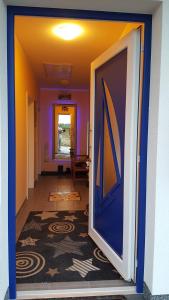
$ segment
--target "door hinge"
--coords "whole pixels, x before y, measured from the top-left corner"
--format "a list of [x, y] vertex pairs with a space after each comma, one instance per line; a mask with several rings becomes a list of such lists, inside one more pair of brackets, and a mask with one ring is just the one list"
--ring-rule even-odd
[[136, 259], [135, 263], [135, 267], [138, 268], [138, 259]]
[[140, 161], [140, 155], [138, 155], [137, 158], [137, 162], [139, 165]]

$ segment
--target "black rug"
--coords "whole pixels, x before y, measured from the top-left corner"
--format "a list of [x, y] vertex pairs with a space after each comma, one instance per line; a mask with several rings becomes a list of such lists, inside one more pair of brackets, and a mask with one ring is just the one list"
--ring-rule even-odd
[[87, 211], [62, 211], [58, 212], [54, 211], [46, 212], [31, 212], [22, 230], [16, 246], [17, 250], [16, 257], [16, 275], [17, 283], [31, 283], [54, 282], [86, 281], [109, 280], [121, 279], [120, 275], [110, 263], [100, 250], [87, 234], [88, 228], [88, 220]]

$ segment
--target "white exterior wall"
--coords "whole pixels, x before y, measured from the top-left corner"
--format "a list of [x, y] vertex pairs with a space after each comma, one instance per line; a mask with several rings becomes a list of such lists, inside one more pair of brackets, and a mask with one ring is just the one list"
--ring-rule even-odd
[[[149, 130], [148, 155], [147, 198], [146, 237], [145, 274], [145, 281], [152, 294], [169, 294], [169, 261], [168, 257], [169, 251], [169, 157], [169, 0], [164, 0], [163, 5], [155, 13], [153, 17], [153, 38], [152, 59], [151, 84]], [[8, 286], [7, 272], [8, 268], [7, 259], [7, 97], [6, 74], [6, 12], [2, 0], [0, 0], [0, 40], [2, 41], [0, 49], [0, 119], [0, 132], [1, 136], [0, 143], [0, 270], [0, 299], [3, 299], [5, 293]], [[5, 0], [10, 4], [38, 6], [42, 6], [46, 1], [46, 6], [64, 7], [70, 8], [104, 10], [121, 11], [150, 12], [145, 6], [151, 2], [158, 2], [153, 0], [147, 1], [110, 1], [108, 7], [108, 1], [53, 1], [35, 0], [31, 2], [30, 0]], [[124, 3], [128, 6], [128, 8], [124, 8]], [[136, 8], [136, 2], [140, 9]], [[130, 2], [131, 6], [127, 4]]]
[[149, 112], [149, 131], [148, 154], [147, 192], [147, 206], [146, 229], [146, 244], [145, 267], [145, 281], [153, 295], [165, 294], [169, 294], [169, 1], [165, 0], [160, 8], [156, 12], [153, 18], [153, 43], [151, 77], [150, 109]]
[[7, 161], [8, 151], [7, 146], [8, 148], [7, 136], [8, 138], [7, 113], [7, 58], [6, 27], [6, 8], [2, 0], [0, 0], [0, 42], [1, 40], [0, 47], [0, 299], [4, 299], [4, 297], [8, 287], [8, 185], [7, 187], [8, 172], [7, 168], [8, 164]]
[[68, 0], [4, 0], [7, 5], [27, 6], [34, 7], [44, 7], [73, 9], [91, 10], [104, 11], [122, 12], [137, 13], [152, 13], [152, 12], [157, 6], [161, 0], [103, 0]]

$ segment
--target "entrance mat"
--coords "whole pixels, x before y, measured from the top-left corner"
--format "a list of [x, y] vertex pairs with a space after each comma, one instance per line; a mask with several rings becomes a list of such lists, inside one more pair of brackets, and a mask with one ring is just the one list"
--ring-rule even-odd
[[87, 281], [110, 280], [121, 279], [119, 274], [88, 235], [88, 212], [87, 211], [36, 211], [30, 213], [19, 238], [16, 247], [17, 251], [16, 256], [16, 277], [17, 283], [70, 282]]
[[58, 201], [69, 201], [67, 200], [76, 201], [80, 201], [80, 196], [79, 192], [51, 192], [49, 195], [49, 201], [53, 202]]

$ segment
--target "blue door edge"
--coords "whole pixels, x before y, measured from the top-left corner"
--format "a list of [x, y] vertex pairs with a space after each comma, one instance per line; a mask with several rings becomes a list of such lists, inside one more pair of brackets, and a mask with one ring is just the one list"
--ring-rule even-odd
[[16, 299], [16, 245], [15, 247], [16, 241], [16, 152], [15, 129], [15, 88], [14, 81], [15, 83], [14, 66], [14, 16], [12, 12], [8, 11], [7, 14], [7, 69], [8, 75], [7, 73], [8, 87], [8, 234], [9, 268], [9, 299]]
[[113, 12], [66, 9], [60, 9], [31, 7], [9, 6], [7, 8], [7, 41], [8, 87], [8, 230], [9, 252], [9, 291], [10, 299], [16, 299], [16, 267], [15, 258], [16, 250], [15, 246], [16, 242], [15, 236], [16, 236], [16, 185], [16, 153], [15, 130], [15, 94], [14, 53], [14, 18], [16, 15], [67, 18], [115, 21], [138, 22], [142, 22], [145, 26], [144, 49], [144, 76], [143, 80], [142, 101], [141, 134], [140, 151], [140, 163], [139, 186], [139, 196], [138, 227], [138, 237], [137, 246], [138, 244], [137, 257], [136, 287], [137, 293], [143, 293], [144, 273], [145, 234], [146, 201], [146, 185], [147, 163], [148, 122], [149, 101], [150, 79], [151, 51], [152, 19], [152, 16], [147, 14], [121, 13]]

